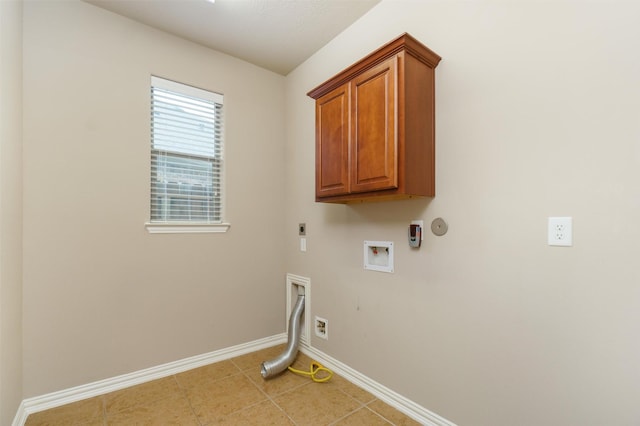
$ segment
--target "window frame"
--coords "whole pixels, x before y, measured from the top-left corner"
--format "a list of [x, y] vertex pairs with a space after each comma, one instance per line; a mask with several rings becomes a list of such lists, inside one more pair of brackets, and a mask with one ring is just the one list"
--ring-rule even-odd
[[[223, 233], [228, 231], [230, 224], [225, 221], [226, 199], [224, 172], [224, 155], [222, 155], [221, 164], [218, 169], [220, 180], [220, 221], [213, 222], [197, 221], [175, 221], [171, 220], [159, 221], [152, 220], [152, 196], [153, 191], [152, 170], [149, 170], [149, 182], [148, 219], [144, 226], [148, 232], [153, 234], [160, 233]], [[223, 95], [207, 90], [152, 75], [150, 81], [150, 91], [155, 87], [198, 99], [205, 99], [224, 106]], [[149, 166], [153, 168], [152, 161], [154, 149], [153, 142], [153, 122], [149, 122], [150, 128]], [[153, 96], [151, 95], [149, 104], [150, 112], [149, 117], [153, 121]], [[221, 146], [222, 152], [224, 152], [224, 114], [223, 116]], [[216, 161], [215, 157], [211, 157], [212, 163]]]

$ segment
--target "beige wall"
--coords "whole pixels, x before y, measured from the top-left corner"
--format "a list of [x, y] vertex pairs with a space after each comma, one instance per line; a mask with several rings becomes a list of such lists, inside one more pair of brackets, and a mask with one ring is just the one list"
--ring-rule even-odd
[[[24, 15], [24, 398], [145, 368], [282, 332], [284, 271], [305, 275], [312, 279], [313, 313], [329, 320], [329, 341], [313, 338], [312, 345], [459, 425], [565, 424], [637, 424], [640, 420], [636, 397], [640, 391], [639, 369], [640, 275], [635, 264], [639, 238], [640, 136], [640, 59], [637, 51], [639, 7], [628, 2], [572, 5], [568, 3], [424, 2], [386, 0], [285, 78], [140, 25], [80, 2], [26, 2]], [[305, 92], [406, 30], [444, 57], [437, 71], [437, 196], [433, 199], [349, 206], [316, 204], [313, 200], [314, 107]], [[148, 235], [143, 227], [148, 206], [148, 79], [151, 72], [225, 93], [230, 233], [223, 235]], [[396, 241], [395, 274], [363, 271], [362, 241], [368, 239]], [[441, 216], [450, 223], [449, 234], [438, 239], [428, 232], [421, 250], [410, 250], [404, 242], [409, 221]], [[546, 217], [566, 214], [574, 217], [574, 247], [558, 248], [546, 246]], [[297, 222], [307, 222], [308, 252], [298, 252]], [[2, 295], [2, 345], [5, 352], [7, 303]], [[18, 362], [0, 359], [2, 372]]]
[[[287, 77], [286, 270], [312, 279], [313, 313], [329, 320], [329, 341], [313, 338], [312, 345], [459, 425], [630, 425], [640, 423], [637, 397], [640, 393], [640, 271], [638, 267], [640, 232], [640, 53], [640, 5], [630, 2], [461, 2], [385, 0]], [[444, 58], [437, 70], [437, 195], [433, 200], [380, 203], [349, 206], [314, 204], [314, 102], [304, 94], [379, 46], [407, 30]], [[364, 239], [396, 241], [395, 274], [363, 271], [362, 244]], [[450, 224], [447, 236], [436, 237], [428, 231], [421, 249], [410, 251], [405, 238], [411, 219], [424, 219], [427, 224], [441, 216]], [[574, 246], [568, 249], [546, 245], [546, 217], [568, 215], [574, 218]], [[307, 253], [298, 252], [297, 222], [307, 222]]]
[[0, 1], [0, 424], [10, 424], [22, 399], [22, 294], [21, 290], [22, 268], [22, 98], [22, 1]]
[[[31, 397], [150, 367], [281, 333], [284, 329], [283, 209], [284, 193], [284, 77], [152, 29], [79, 1], [47, 2], [25, 2], [24, 19], [24, 397]], [[149, 87], [151, 73], [225, 94], [227, 218], [232, 227], [227, 234], [151, 235], [145, 231], [149, 200]]]

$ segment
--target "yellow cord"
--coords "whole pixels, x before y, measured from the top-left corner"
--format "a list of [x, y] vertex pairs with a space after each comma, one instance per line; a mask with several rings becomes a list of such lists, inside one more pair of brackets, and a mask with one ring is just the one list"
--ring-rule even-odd
[[[319, 383], [326, 382], [332, 378], [333, 372], [320, 364], [316, 362], [311, 362], [310, 368], [309, 372], [298, 370], [291, 367], [288, 367], [289, 370], [294, 373], [307, 376], [310, 376], [313, 381]], [[322, 372], [321, 371], [326, 373], [327, 375], [323, 377], [317, 377], [318, 372]]]

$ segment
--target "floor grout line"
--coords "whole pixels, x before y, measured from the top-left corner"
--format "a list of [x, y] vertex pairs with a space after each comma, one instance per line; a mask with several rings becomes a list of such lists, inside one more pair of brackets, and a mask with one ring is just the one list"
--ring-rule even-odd
[[348, 397], [355, 401], [359, 404], [359, 407], [339, 418], [330, 423], [329, 426], [334, 425], [360, 410], [361, 410], [366, 407], [366, 403], [361, 402], [361, 401], [354, 397], [350, 395], [342, 389], [337, 389], [341, 392], [347, 397]]
[[364, 408], [366, 409], [375, 415], [376, 415], [384, 420], [393, 426], [397, 426], [389, 419], [388, 419], [381, 414], [369, 407], [367, 403]]
[[180, 386], [180, 383], [177, 377], [178, 376], [174, 374], [173, 376], [179, 388], [180, 388], [184, 395], [188, 404], [192, 414], [199, 426], [205, 426], [198, 416], [191, 400], [188, 396], [187, 389]]
[[[302, 384], [284, 392], [281, 392], [274, 395], [273, 396], [266, 392], [263, 388], [259, 386], [245, 373], [245, 375], [251, 382], [260, 391], [266, 396], [268, 401], [269, 401], [289, 419], [294, 426], [297, 426], [297, 424], [290, 416], [283, 407], [282, 407], [275, 401], [273, 397], [279, 396], [284, 394], [291, 390], [298, 389], [306, 384]], [[245, 370], [248, 371], [250, 370]]]

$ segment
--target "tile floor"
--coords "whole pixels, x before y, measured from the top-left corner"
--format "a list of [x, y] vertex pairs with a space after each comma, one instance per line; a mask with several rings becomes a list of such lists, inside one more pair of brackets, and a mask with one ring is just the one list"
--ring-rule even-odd
[[[364, 425], [368, 426], [385, 425], [418, 425], [420, 424], [377, 399], [369, 393], [335, 374], [327, 383], [315, 383], [308, 378], [286, 371], [280, 375], [266, 381], [260, 376], [260, 363], [279, 355], [285, 346], [277, 346], [103, 395], [30, 415], [25, 426], [56, 425], [81, 425], [85, 426], [124, 425], [190, 425], [199, 426], [222, 425]], [[311, 360], [300, 352], [293, 366], [302, 370], [308, 370]]]

